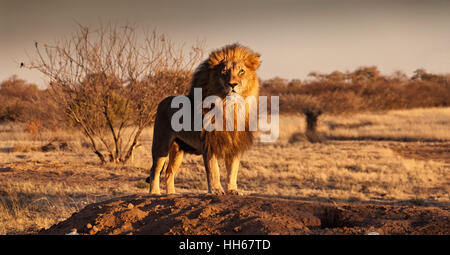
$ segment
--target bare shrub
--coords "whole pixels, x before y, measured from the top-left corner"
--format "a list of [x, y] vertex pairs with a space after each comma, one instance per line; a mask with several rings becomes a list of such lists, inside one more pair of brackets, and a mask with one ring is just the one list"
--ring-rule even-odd
[[[39, 122], [39, 131], [42, 129], [51, 129], [53, 130], [65, 127], [63, 112], [51, 99], [48, 90], [42, 90], [38, 89], [37, 85], [27, 82], [14, 75], [0, 83], [0, 112], [0, 122], [2, 121], [24, 123], [26, 127], [25, 131], [29, 131], [36, 130], [37, 127], [31, 127]], [[37, 138], [36, 133], [34, 133], [34, 138]]]
[[3, 81], [0, 85], [0, 98], [1, 102], [0, 107], [0, 121], [21, 121], [25, 122], [27, 116], [33, 116], [29, 113], [35, 108], [33, 107], [40, 98], [40, 92], [35, 84], [31, 84], [22, 79], [20, 79], [14, 75], [8, 79]]
[[324, 113], [335, 114], [342, 114], [373, 111], [381, 111], [397, 109], [407, 109], [423, 107], [445, 107], [450, 106], [450, 74], [441, 75], [428, 73], [423, 69], [418, 69], [412, 77], [408, 78], [404, 73], [397, 71], [390, 75], [382, 75], [374, 65], [369, 67], [361, 67], [352, 72], [348, 71], [344, 73], [337, 71], [326, 74], [316, 72], [312, 72], [308, 75], [313, 79], [305, 81], [299, 86], [290, 86], [278, 85], [271, 80], [263, 81], [266, 85], [261, 88], [261, 94], [269, 96], [274, 95], [280, 96], [280, 112], [301, 112], [301, 108], [302, 102], [298, 96], [307, 96], [314, 97], [319, 104]]
[[[157, 105], [161, 99], [169, 95], [175, 95], [183, 93], [187, 90], [193, 66], [202, 58], [202, 43], [197, 43], [186, 53], [181, 46], [176, 46], [166, 35], [155, 32], [147, 32], [141, 37], [134, 26], [103, 25], [94, 29], [79, 24], [77, 33], [68, 38], [57, 41], [52, 45], [45, 44], [41, 46], [36, 43], [36, 55], [27, 67], [38, 70], [47, 76], [50, 82], [49, 91], [52, 97], [65, 112], [66, 116], [78, 127], [82, 130], [91, 143], [91, 147], [102, 163], [109, 162], [127, 162], [136, 147], [142, 132], [153, 121]], [[132, 129], [132, 132], [125, 132], [124, 129]]]

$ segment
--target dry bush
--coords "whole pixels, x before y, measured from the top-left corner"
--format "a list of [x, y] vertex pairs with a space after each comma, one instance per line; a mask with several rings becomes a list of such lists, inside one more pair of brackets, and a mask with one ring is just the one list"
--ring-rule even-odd
[[[36, 138], [38, 129], [50, 129], [54, 130], [66, 127], [62, 110], [50, 99], [50, 96], [47, 90], [39, 90], [37, 85], [29, 83], [14, 75], [8, 79], [3, 81], [0, 85], [0, 100], [3, 104], [0, 104], [0, 122], [4, 121], [23, 123], [28, 126], [27, 130]], [[32, 125], [36, 125], [40, 122], [39, 127]]]
[[[38, 70], [49, 78], [50, 84], [49, 92], [56, 103], [64, 110], [66, 115], [75, 126], [79, 127], [90, 141], [92, 149], [102, 163], [111, 162], [126, 162], [131, 158], [144, 128], [153, 122], [157, 105], [165, 96], [184, 94], [188, 88], [192, 70], [202, 56], [202, 46], [199, 42], [186, 53], [181, 46], [176, 46], [166, 35], [155, 32], [147, 33], [141, 38], [136, 28], [128, 25], [121, 27], [111, 24], [94, 29], [80, 24], [76, 34], [58, 41], [53, 45], [44, 44], [42, 48], [36, 43], [36, 56], [27, 67]], [[125, 128], [132, 128], [133, 132], [125, 134]]]
[[31, 135], [32, 139], [33, 140], [37, 140], [37, 139], [40, 134], [42, 128], [42, 124], [40, 120], [36, 119], [33, 119], [33, 120], [26, 123], [25, 131]]
[[40, 97], [40, 92], [36, 85], [27, 83], [24, 79], [20, 79], [15, 75], [4, 81], [0, 84], [0, 99], [2, 103], [0, 105], [0, 121], [24, 121], [27, 116], [32, 116], [34, 108], [35, 103], [39, 101]]
[[322, 111], [331, 114], [339, 114], [374, 111], [382, 111], [396, 109], [405, 109], [429, 107], [443, 107], [450, 106], [450, 75], [439, 75], [427, 73], [422, 69], [418, 69], [415, 75], [409, 79], [402, 73], [398, 71], [389, 76], [382, 76], [375, 66], [370, 67], [362, 67], [357, 69], [353, 72], [348, 72], [344, 73], [337, 71], [327, 74], [322, 74], [315, 72], [309, 73], [313, 80], [305, 81], [299, 86], [280, 86], [270, 80], [264, 82], [265, 86], [262, 89], [261, 94], [266, 95], [276, 95], [280, 96], [280, 112], [284, 113], [293, 112], [302, 112], [302, 100], [305, 96], [314, 98], [320, 106]]
[[272, 86], [281, 87], [286, 87], [288, 84], [288, 80], [277, 76], [273, 78], [262, 82], [262, 87], [274, 87]]

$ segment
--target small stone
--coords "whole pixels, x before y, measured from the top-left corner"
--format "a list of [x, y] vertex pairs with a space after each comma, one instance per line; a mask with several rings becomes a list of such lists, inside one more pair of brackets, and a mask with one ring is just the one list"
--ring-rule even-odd
[[98, 232], [98, 228], [96, 226], [92, 226], [92, 227], [89, 232], [90, 235], [93, 235], [97, 233]]
[[133, 209], [134, 207], [135, 206], [131, 203], [129, 203], [127, 207], [129, 208], [127, 209]]

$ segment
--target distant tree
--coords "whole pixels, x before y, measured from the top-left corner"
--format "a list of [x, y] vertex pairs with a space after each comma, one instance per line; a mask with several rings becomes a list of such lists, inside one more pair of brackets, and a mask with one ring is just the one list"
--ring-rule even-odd
[[25, 122], [29, 117], [33, 116], [33, 113], [29, 113], [36, 108], [35, 105], [38, 104], [41, 94], [36, 84], [27, 83], [25, 80], [19, 78], [15, 75], [6, 80], [0, 83], [0, 121], [18, 121]]
[[446, 107], [450, 105], [450, 74], [432, 74], [423, 69], [416, 70], [411, 80], [404, 72], [396, 71], [389, 75], [382, 75], [376, 66], [360, 67], [353, 71], [324, 73], [314, 72], [309, 73], [309, 79], [303, 81], [302, 86], [289, 86], [278, 88], [261, 88], [262, 92], [266, 95], [280, 95], [280, 112], [296, 112], [304, 114], [311, 124], [309, 129], [314, 130], [314, 116], [320, 119], [320, 114], [316, 114], [312, 111], [304, 108], [305, 102], [314, 101], [319, 113], [336, 114], [345, 114], [368, 111], [381, 111], [395, 109], [408, 109], [418, 107]]
[[392, 81], [397, 82], [404, 83], [409, 81], [409, 77], [403, 72], [399, 70], [398, 70], [396, 71], [395, 71], [390, 75], [389, 80]]
[[180, 46], [176, 46], [166, 35], [155, 32], [145, 33], [141, 39], [134, 26], [120, 26], [109, 24], [92, 30], [89, 26], [78, 25], [78, 31], [70, 37], [56, 42], [55, 45], [39, 45], [35, 43], [36, 55], [26, 67], [38, 70], [49, 78], [49, 91], [52, 97], [65, 112], [69, 119], [80, 128], [89, 140], [93, 151], [99, 158], [102, 163], [109, 162], [127, 162], [132, 156], [144, 128], [153, 122], [157, 104], [166, 96], [184, 93], [187, 89], [193, 68], [202, 57], [202, 46], [199, 42], [187, 52]]
[[317, 129], [319, 117], [324, 111], [324, 108], [321, 104], [317, 97], [306, 95], [285, 94], [282, 99], [280, 107], [285, 111], [292, 112], [297, 112], [303, 114], [305, 117], [306, 123], [305, 132], [305, 136], [307, 140], [314, 143], [317, 142], [322, 142], [324, 139], [318, 134]]
[[425, 70], [426, 69], [421, 68], [414, 71], [414, 75], [411, 78], [411, 80], [416, 80], [429, 81], [439, 83], [446, 83], [450, 82], [450, 74], [445, 75], [441, 75], [429, 73]]
[[38, 99], [39, 95], [39, 90], [36, 84], [26, 82], [26, 81], [17, 77], [17, 75], [13, 75], [8, 79], [4, 81], [0, 84], [0, 93], [5, 96], [14, 97], [24, 100], [33, 101]]
[[323, 138], [317, 133], [317, 128], [319, 116], [323, 113], [323, 108], [320, 104], [316, 98], [307, 96], [302, 99], [300, 110], [305, 116], [306, 120], [306, 128], [305, 135], [308, 141], [315, 143], [316, 142], [322, 142]]
[[327, 78], [327, 79], [331, 81], [338, 82], [344, 82], [346, 79], [346, 74], [343, 73], [339, 71], [334, 71], [325, 77]]
[[308, 77], [311, 77], [317, 80], [319, 80], [323, 78], [323, 75], [316, 71], [310, 71], [312, 72], [308, 73]]
[[418, 68], [420, 69], [416, 69], [413, 73], [415, 74], [411, 77], [411, 80], [423, 80], [423, 79], [426, 75], [427, 73], [425, 69], [423, 68]]
[[313, 78], [318, 81], [337, 82], [345, 82], [348, 78], [348, 74], [338, 71], [334, 71], [329, 74], [325, 74], [314, 71], [309, 73], [308, 76]]
[[369, 67], [360, 67], [350, 74], [351, 81], [355, 84], [362, 84], [375, 81], [380, 78], [382, 78], [380, 72], [376, 66], [371, 66]]
[[263, 81], [263, 82], [262, 86], [267, 87], [282, 87], [287, 86], [288, 82], [288, 80], [277, 76], [276, 77]]
[[299, 87], [302, 85], [302, 81], [299, 79], [293, 79], [289, 81], [287, 85], [287, 86], [292, 88]]

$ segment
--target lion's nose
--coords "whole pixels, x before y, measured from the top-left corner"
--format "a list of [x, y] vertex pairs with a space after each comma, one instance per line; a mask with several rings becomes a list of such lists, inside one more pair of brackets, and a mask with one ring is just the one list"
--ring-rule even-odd
[[233, 89], [234, 89], [234, 87], [238, 85], [238, 83], [228, 83], [229, 86]]

